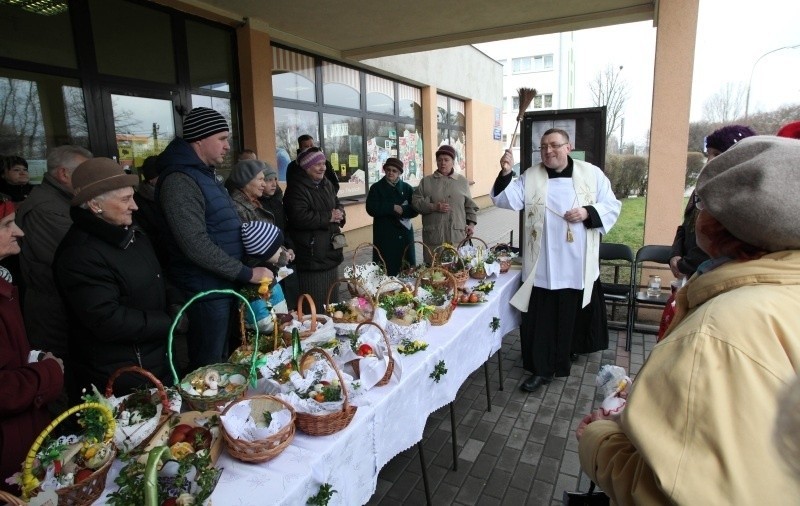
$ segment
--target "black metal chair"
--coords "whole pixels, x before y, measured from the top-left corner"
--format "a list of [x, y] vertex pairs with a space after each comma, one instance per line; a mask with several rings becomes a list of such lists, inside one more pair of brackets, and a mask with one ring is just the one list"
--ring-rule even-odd
[[668, 268], [671, 255], [671, 246], [663, 245], [645, 245], [637, 251], [634, 266], [634, 276], [635, 294], [632, 300], [632, 309], [631, 332], [635, 329], [639, 306], [659, 308], [663, 309], [666, 305], [671, 293], [668, 288], [665, 292], [663, 282], [661, 292], [657, 295], [652, 295], [648, 293], [647, 286], [641, 286], [641, 278], [638, 277], [645, 262], [660, 264], [667, 266], [666, 270], [667, 276], [672, 277], [671, 273]]
[[[634, 254], [630, 247], [624, 244], [616, 243], [601, 243], [599, 252], [600, 270], [600, 280], [605, 302], [611, 304], [611, 311], [612, 321], [609, 321], [608, 327], [626, 331], [626, 349], [628, 349], [631, 338], [633, 313], [632, 308], [632, 303], [634, 291]], [[614, 323], [617, 306], [625, 306], [625, 319], [622, 325]]]

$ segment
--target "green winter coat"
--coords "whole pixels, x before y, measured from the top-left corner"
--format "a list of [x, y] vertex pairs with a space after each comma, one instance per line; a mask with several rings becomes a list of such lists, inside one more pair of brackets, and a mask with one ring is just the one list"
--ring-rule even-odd
[[[373, 243], [378, 247], [386, 262], [388, 275], [395, 275], [401, 270], [404, 251], [408, 245], [414, 243], [414, 234], [413, 227], [407, 228], [400, 222], [400, 218], [412, 218], [418, 215], [417, 211], [411, 205], [413, 190], [409, 184], [399, 180], [396, 186], [392, 186], [384, 177], [370, 187], [366, 203], [366, 209], [369, 215], [373, 217]], [[411, 266], [416, 265], [415, 248], [412, 246], [407, 249], [405, 259]], [[394, 205], [400, 205], [403, 209], [402, 215], [398, 215], [394, 209]], [[373, 261], [379, 262], [377, 253], [373, 251]]]

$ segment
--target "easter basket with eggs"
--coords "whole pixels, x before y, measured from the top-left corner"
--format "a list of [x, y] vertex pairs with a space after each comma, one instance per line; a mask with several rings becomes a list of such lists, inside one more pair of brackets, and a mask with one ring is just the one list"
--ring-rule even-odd
[[500, 273], [505, 273], [510, 270], [513, 260], [519, 256], [519, 249], [513, 247], [509, 244], [503, 243], [499, 243], [490, 248], [500, 266]]
[[[150, 372], [138, 366], [127, 366], [117, 370], [109, 378], [106, 385], [103, 401], [108, 402], [114, 413], [116, 422], [116, 427], [114, 439], [115, 444], [121, 451], [128, 452], [146, 443], [159, 427], [163, 424], [175, 413], [180, 412], [181, 404], [181, 398], [174, 390], [165, 388], [160, 380]], [[155, 387], [155, 391], [148, 389], [141, 389], [119, 398], [114, 396], [113, 389], [115, 381], [124, 374], [136, 374], [147, 378]], [[98, 401], [101, 400], [98, 392]]]
[[433, 258], [433, 254], [429, 247], [422, 241], [413, 241], [404, 247], [401, 263], [401, 268], [397, 277], [404, 282], [409, 284], [413, 284], [418, 276], [419, 272], [425, 268], [424, 264], [412, 265], [411, 266], [407, 260], [407, 256], [409, 248], [415, 248], [417, 244], [421, 245], [424, 253], [427, 253], [426, 257]]
[[[433, 250], [433, 266], [440, 267], [452, 274], [459, 288], [463, 287], [469, 278], [469, 270], [467, 265], [457, 249], [450, 244], [444, 243]], [[436, 279], [430, 280], [434, 286], [444, 286], [448, 284], [447, 278], [443, 276], [436, 276]]]
[[[116, 449], [113, 443], [115, 424], [113, 413], [105, 404], [94, 402], [85, 402], [72, 407], [54, 419], [35, 440], [24, 461], [18, 481], [22, 491], [22, 501], [30, 501], [34, 496], [39, 504], [50, 504], [88, 505], [97, 500], [103, 492], [108, 472], [116, 454]], [[54, 439], [49, 436], [58, 425], [73, 414], [79, 417], [78, 425], [83, 429], [80, 435], [62, 436]]]
[[415, 287], [415, 293], [419, 292], [418, 288], [421, 286], [425, 287], [425, 283], [439, 273], [449, 281], [449, 286], [445, 286], [439, 285], [430, 287], [429, 294], [423, 301], [434, 307], [429, 317], [431, 326], [438, 326], [446, 324], [449, 320], [458, 303], [458, 290], [456, 281], [452, 273], [440, 267], [433, 267], [421, 272]]
[[393, 293], [381, 293], [378, 300], [378, 305], [386, 311], [387, 319], [385, 330], [391, 344], [397, 344], [405, 339], [413, 341], [422, 338], [428, 331], [430, 324], [429, 319], [435, 308], [423, 302], [416, 296], [418, 285], [413, 292], [406, 289]]
[[[315, 342], [327, 340], [335, 336], [336, 331], [333, 318], [329, 315], [318, 313], [316, 305], [312, 297], [308, 294], [301, 294], [298, 299], [296, 313], [293, 313], [293, 317], [291, 321], [283, 324], [283, 340], [286, 347], [291, 344], [293, 330], [297, 329], [299, 333], [301, 340], [307, 340]], [[305, 312], [305, 305], [308, 305], [308, 312]]]
[[[173, 361], [173, 333], [176, 326], [186, 309], [198, 299], [212, 294], [225, 295], [231, 295], [242, 300], [252, 313], [249, 302], [246, 298], [234, 290], [226, 289], [220, 289], [201, 292], [192, 297], [178, 312], [168, 334], [168, 345], [167, 350], [168, 360], [175, 383], [181, 396], [190, 409], [201, 411], [220, 408], [229, 402], [244, 396], [249, 379], [255, 384], [257, 364], [257, 353], [252, 353], [249, 365], [229, 363], [223, 363], [213, 364], [201, 367], [189, 373], [180, 381]], [[258, 349], [259, 334], [256, 326], [253, 343], [254, 347]], [[254, 319], [256, 314], [250, 314]]]
[[[363, 380], [366, 376], [366, 371], [361, 366], [362, 361], [369, 361], [371, 366], [385, 367], [385, 371], [373, 386], [379, 387], [388, 384], [395, 369], [395, 361], [392, 355], [392, 351], [390, 342], [386, 333], [381, 327], [373, 322], [362, 322], [351, 335], [351, 347], [353, 351], [358, 357], [348, 362], [357, 376]], [[362, 328], [364, 331], [375, 329], [379, 332], [382, 342], [374, 343], [369, 343], [362, 339]], [[368, 389], [368, 384], [363, 387]]]
[[[279, 398], [294, 401], [297, 428], [308, 435], [317, 436], [323, 436], [336, 433], [347, 427], [355, 415], [357, 407], [350, 404], [348, 391], [344, 377], [332, 357], [324, 350], [320, 348], [311, 348], [300, 357], [297, 367], [302, 378], [308, 384], [305, 390], [291, 393], [288, 397], [281, 394]], [[322, 361], [314, 359], [318, 356]]]
[[192, 411], [183, 413], [158, 431], [141, 455], [124, 457], [124, 466], [115, 480], [119, 488], [107, 496], [107, 503], [114, 506], [127, 506], [135, 504], [154, 505], [189, 504], [196, 505], [207, 504], [223, 470], [214, 467], [221, 450], [221, 439], [219, 425], [219, 413], [214, 411], [202, 412]]

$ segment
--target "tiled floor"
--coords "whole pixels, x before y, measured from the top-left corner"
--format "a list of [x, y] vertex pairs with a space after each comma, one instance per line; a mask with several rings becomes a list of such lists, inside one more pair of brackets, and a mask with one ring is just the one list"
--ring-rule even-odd
[[[581, 475], [574, 432], [580, 420], [600, 400], [596, 398], [595, 376], [601, 364], [616, 363], [635, 375], [655, 343], [655, 336], [634, 333], [631, 352], [624, 351], [624, 333], [612, 331], [609, 350], [582, 356], [573, 365], [570, 378], [557, 379], [533, 394], [520, 391], [519, 384], [527, 377], [521, 366], [519, 335], [517, 330], [504, 337], [503, 351], [504, 390], [499, 392], [498, 360], [496, 355], [489, 360], [491, 411], [487, 410], [484, 368], [477, 369], [463, 385], [453, 405], [457, 438], [458, 470], [453, 470], [450, 408], [445, 407], [432, 414], [427, 423], [422, 443], [433, 505], [561, 505], [563, 490], [587, 489], [589, 482], [585, 475]], [[417, 505], [426, 503], [419, 453], [416, 446], [398, 455], [381, 470], [376, 492], [368, 505]]]
[[[625, 368], [632, 377], [636, 374], [655, 343], [655, 335], [634, 333], [630, 352], [624, 349], [625, 332], [611, 331], [609, 349], [581, 357], [573, 364], [570, 378], [557, 379], [533, 394], [521, 391], [518, 386], [527, 376], [521, 365], [519, 334], [515, 331], [505, 336], [502, 352], [504, 389], [499, 391], [498, 359], [496, 355], [487, 362], [490, 384], [491, 411], [487, 411], [487, 402], [484, 367], [477, 369], [462, 386], [452, 407], [456, 423], [458, 468], [453, 470], [452, 430], [449, 405], [429, 416], [422, 443], [433, 505], [561, 505], [563, 490], [588, 489], [589, 481], [580, 471], [574, 431], [580, 421], [601, 399], [596, 399], [595, 375], [602, 364], [613, 363]], [[426, 503], [419, 452], [415, 446], [398, 455], [381, 470], [376, 492], [368, 505], [422, 505]], [[490, 244], [508, 241], [511, 230], [518, 239], [518, 215], [514, 212], [492, 207], [480, 210], [475, 234]], [[365, 248], [356, 263], [371, 261], [371, 251]], [[415, 230], [417, 239], [421, 239], [421, 230]], [[353, 257], [346, 254], [344, 265]]]

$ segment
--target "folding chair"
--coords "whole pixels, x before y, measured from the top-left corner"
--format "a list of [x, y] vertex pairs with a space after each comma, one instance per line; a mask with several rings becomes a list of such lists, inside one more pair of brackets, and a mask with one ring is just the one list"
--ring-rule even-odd
[[[612, 321], [609, 321], [608, 327], [626, 331], [626, 349], [628, 348], [631, 338], [633, 313], [632, 312], [632, 302], [634, 290], [634, 275], [633, 271], [634, 261], [634, 254], [630, 247], [624, 244], [616, 243], [601, 243], [599, 252], [600, 268], [600, 280], [605, 302], [611, 304], [611, 311]], [[623, 305], [625, 309], [625, 319], [622, 325], [614, 324], [617, 305]]]
[[[670, 294], [669, 290], [664, 291], [662, 282], [662, 292], [656, 296], [648, 294], [647, 287], [641, 286], [641, 278], [638, 277], [645, 262], [667, 265], [667, 273], [671, 254], [671, 246], [663, 245], [645, 245], [637, 251], [634, 266], [634, 278], [635, 294], [632, 301], [632, 311], [631, 328], [630, 333], [634, 330], [638, 314], [638, 310], [640, 306], [664, 308], [668, 301]], [[628, 342], [628, 350], [630, 345], [630, 339]]]

